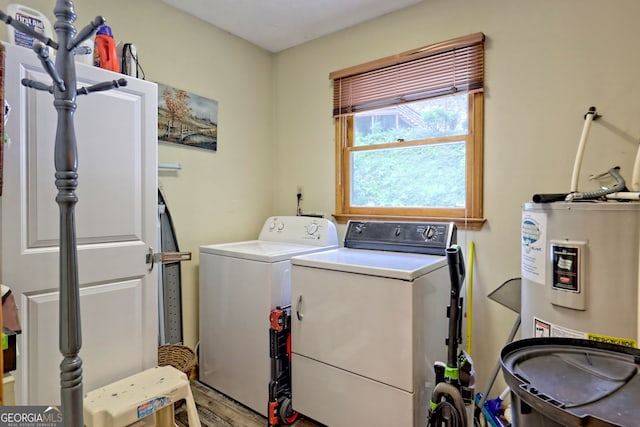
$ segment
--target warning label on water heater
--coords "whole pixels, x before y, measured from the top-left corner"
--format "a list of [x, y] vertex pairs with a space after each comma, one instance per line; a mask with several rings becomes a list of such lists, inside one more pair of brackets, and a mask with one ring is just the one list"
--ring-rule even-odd
[[537, 318], [534, 318], [534, 337], [538, 338], [549, 337], [551, 336], [551, 324], [543, 321]]
[[521, 232], [521, 273], [522, 277], [541, 284], [545, 284], [546, 270], [546, 243], [547, 216], [545, 213], [533, 212], [523, 212]]
[[626, 346], [629, 347], [637, 348], [637, 344], [636, 340], [632, 339], [616, 337], [609, 336], [590, 333], [587, 334], [587, 339], [595, 341]]
[[554, 337], [585, 339], [600, 342], [637, 348], [637, 341], [634, 339], [598, 334], [576, 330], [547, 321], [534, 316], [533, 326], [534, 326], [533, 336], [537, 338]]
[[585, 339], [587, 334], [584, 332], [575, 330], [565, 327], [534, 317], [534, 337], [538, 338], [551, 337], [577, 338], [581, 339]]

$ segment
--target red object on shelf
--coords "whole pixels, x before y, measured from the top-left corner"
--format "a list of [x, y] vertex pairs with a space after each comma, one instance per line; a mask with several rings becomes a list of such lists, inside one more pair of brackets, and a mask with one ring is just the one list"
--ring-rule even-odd
[[98, 30], [95, 38], [94, 61], [95, 66], [117, 72], [120, 72], [120, 65], [117, 54], [116, 45], [113, 35], [109, 26], [103, 25]]

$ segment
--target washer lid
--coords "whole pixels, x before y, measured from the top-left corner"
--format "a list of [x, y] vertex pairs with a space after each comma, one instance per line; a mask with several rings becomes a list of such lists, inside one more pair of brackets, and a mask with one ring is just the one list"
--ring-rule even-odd
[[228, 243], [200, 246], [200, 253], [217, 255], [271, 263], [286, 260], [295, 255], [306, 254], [336, 247], [336, 246], [325, 247], [281, 242], [258, 240]]
[[372, 250], [365, 250], [346, 248], [340, 248], [311, 254], [296, 256], [291, 259], [292, 265], [318, 268], [344, 272], [391, 278], [410, 281], [447, 265], [446, 257], [440, 256]]

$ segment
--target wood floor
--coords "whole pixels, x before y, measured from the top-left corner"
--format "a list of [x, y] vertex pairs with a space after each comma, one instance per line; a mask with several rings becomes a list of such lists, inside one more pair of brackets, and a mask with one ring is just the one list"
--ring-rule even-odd
[[[264, 427], [268, 425], [267, 419], [259, 414], [236, 402], [197, 381], [191, 381], [191, 387], [202, 427]], [[185, 405], [177, 409], [175, 418], [177, 426], [181, 427], [185, 427], [189, 425]], [[322, 425], [313, 422], [307, 419], [301, 418], [291, 425], [294, 427], [322, 427]]]

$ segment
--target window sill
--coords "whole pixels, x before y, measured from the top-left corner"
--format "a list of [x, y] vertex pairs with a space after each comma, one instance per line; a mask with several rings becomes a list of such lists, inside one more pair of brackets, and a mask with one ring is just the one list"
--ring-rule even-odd
[[486, 220], [485, 218], [460, 218], [438, 217], [423, 217], [401, 216], [379, 215], [346, 214], [334, 213], [333, 216], [339, 224], [344, 224], [351, 220], [382, 221], [405, 221], [428, 222], [454, 222], [459, 229], [475, 231], [481, 230]]

